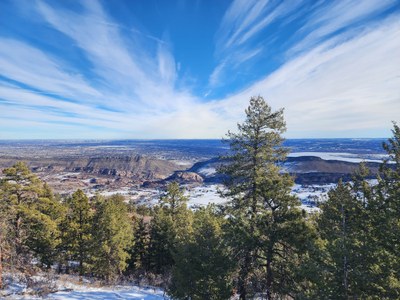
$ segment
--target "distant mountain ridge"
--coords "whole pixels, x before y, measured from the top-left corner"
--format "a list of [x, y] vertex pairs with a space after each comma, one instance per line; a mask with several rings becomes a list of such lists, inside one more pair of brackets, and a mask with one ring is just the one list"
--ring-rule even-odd
[[[53, 177], [60, 173], [67, 172], [72, 172], [85, 174], [83, 180], [93, 175], [119, 181], [118, 186], [135, 183], [152, 183], [162, 184], [168, 181], [207, 183], [221, 182], [223, 178], [215, 173], [215, 169], [221, 162], [217, 157], [230, 151], [228, 145], [218, 140], [132, 140], [110, 141], [6, 141], [2, 140], [0, 144], [0, 168], [8, 167], [20, 160], [26, 161], [32, 170], [44, 176], [49, 173]], [[282, 167], [295, 176], [297, 183], [314, 184], [337, 182], [339, 178], [350, 180], [353, 172], [357, 169], [359, 164], [355, 162], [347, 161], [345, 155], [351, 158], [379, 158], [383, 151], [381, 146], [383, 139], [287, 139], [284, 144], [299, 157], [289, 157]], [[368, 166], [372, 170], [371, 178], [377, 173], [379, 163], [368, 162]], [[313, 156], [308, 153], [333, 154], [321, 156], [325, 159]], [[336, 157], [339, 159], [331, 159], [327, 157]]]
[[[359, 163], [336, 160], [325, 160], [319, 157], [313, 156], [302, 156], [298, 157], [288, 157], [287, 159], [282, 165], [283, 170], [293, 175], [297, 184], [321, 184], [336, 183], [340, 179], [347, 181], [352, 180], [352, 175], [359, 167]], [[198, 173], [204, 178], [204, 182], [209, 183], [217, 183], [223, 181], [223, 175], [211, 171], [218, 168], [223, 162], [216, 158], [214, 158], [209, 160], [196, 163], [187, 171]], [[366, 166], [370, 169], [371, 173], [369, 178], [375, 178], [379, 169], [380, 163], [374, 162], [365, 162]]]

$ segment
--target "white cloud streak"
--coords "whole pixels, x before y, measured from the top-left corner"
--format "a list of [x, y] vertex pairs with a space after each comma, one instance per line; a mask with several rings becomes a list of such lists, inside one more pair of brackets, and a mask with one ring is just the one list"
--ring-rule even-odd
[[[261, 34], [265, 29], [276, 21], [288, 15], [300, 6], [300, 1], [289, 1], [278, 4], [268, 0], [235, 0], [229, 7], [221, 21], [220, 26], [216, 34], [216, 48], [215, 55], [218, 62], [210, 77], [209, 82], [211, 87], [215, 87], [221, 84], [224, 78], [225, 73], [228, 73], [239, 68], [241, 64], [255, 57], [262, 52], [263, 47], [259, 46], [255, 50], [253, 44], [249, 43], [254, 38]], [[261, 44], [267, 43], [263, 40]]]
[[311, 16], [309, 20], [300, 30], [300, 32], [308, 32], [307, 36], [295, 47], [290, 51], [293, 53], [307, 49], [314, 45], [323, 39], [336, 32], [360, 21], [378, 14], [387, 9], [395, 4], [396, 0], [366, 0], [362, 1], [346, 0], [341, 1], [333, 1], [329, 3], [329, 5], [315, 11], [313, 16]]
[[[397, 15], [379, 26], [372, 26], [373, 28], [346, 42], [338, 44], [333, 40], [325, 42], [313, 50], [294, 59], [285, 64], [278, 70], [242, 92], [217, 104], [224, 106], [235, 106], [244, 108], [246, 104], [245, 100], [251, 96], [260, 94], [265, 96], [275, 108], [285, 107], [289, 130], [288, 135], [292, 137], [310, 137], [314, 136], [335, 137], [344, 137], [354, 134], [353, 132], [364, 132], [363, 136], [369, 136], [368, 130], [379, 131], [382, 135], [390, 125], [390, 120], [398, 120], [398, 113], [400, 109], [400, 58], [398, 54], [400, 50], [400, 22]], [[233, 119], [238, 118], [237, 111], [232, 114]]]
[[98, 91], [90, 86], [79, 74], [72, 74], [65, 71], [60, 61], [37, 49], [22, 42], [7, 38], [0, 37], [0, 73], [6, 75], [11, 79], [17, 81], [22, 82], [34, 88], [40, 89], [51, 93], [62, 94], [66, 96], [72, 96], [71, 91], [78, 91], [87, 97], [92, 97], [100, 95]]
[[[311, 49], [291, 59], [277, 70], [261, 79], [243, 91], [227, 97], [207, 102], [203, 102], [188, 90], [177, 90], [176, 83], [178, 77], [175, 59], [167, 43], [151, 39], [156, 43], [155, 52], [148, 51], [137, 39], [133, 48], [127, 41], [130, 37], [122, 34], [117, 24], [110, 19], [97, 2], [85, 2], [85, 11], [80, 13], [54, 8], [40, 1], [37, 8], [46, 22], [73, 41], [91, 63], [91, 70], [96, 78], [91, 80], [64, 61], [24, 42], [9, 38], [0, 37], [0, 73], [17, 83], [0, 81], [0, 128], [16, 128], [0, 132], [0, 138], [11, 138], [25, 126], [37, 128], [37, 132], [31, 137], [73, 138], [219, 138], [243, 118], [243, 111], [252, 95], [262, 95], [276, 108], [285, 107], [289, 137], [337, 137], [384, 134], [390, 126], [390, 120], [397, 120], [400, 107], [400, 30], [399, 14], [378, 23], [371, 23], [356, 32], [345, 32], [321, 43], [321, 38], [341, 28], [335, 20], [340, 11], [339, 7], [326, 11], [323, 17], [313, 16], [302, 30], [307, 33], [313, 25], [321, 27], [317, 38], [307, 37], [302, 47], [306, 46]], [[233, 51], [218, 64], [210, 76], [210, 83], [217, 86], [227, 65], [239, 65], [261, 53], [263, 48], [247, 45], [248, 41], [276, 19], [285, 17], [291, 10], [283, 4], [269, 9], [268, 2], [234, 1], [224, 17], [219, 33], [230, 49], [240, 49], [244, 51]], [[355, 11], [347, 1], [344, 5], [353, 15], [343, 16], [342, 24], [350, 24], [359, 18], [372, 15], [371, 8], [366, 4], [361, 7], [355, 2]], [[381, 11], [389, 7], [391, 2], [386, 0], [379, 6]], [[18, 86], [17, 82], [29, 86], [29, 90]]]

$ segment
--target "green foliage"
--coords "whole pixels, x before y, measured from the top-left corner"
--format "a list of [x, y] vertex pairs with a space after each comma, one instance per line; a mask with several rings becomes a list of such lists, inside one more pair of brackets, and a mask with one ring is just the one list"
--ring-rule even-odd
[[88, 270], [90, 266], [90, 255], [93, 242], [92, 238], [93, 214], [88, 198], [81, 189], [79, 189], [73, 193], [71, 197], [67, 198], [65, 202], [66, 214], [60, 225], [60, 227], [62, 238], [62, 243], [60, 246], [60, 250], [64, 256], [62, 260], [67, 263], [70, 261], [77, 261], [79, 264], [79, 274], [82, 276], [87, 268]]
[[324, 262], [324, 268], [326, 275], [321, 282], [323, 292], [328, 298], [347, 299], [351, 294], [351, 289], [355, 289], [354, 285], [357, 281], [356, 276], [362, 272], [365, 267], [360, 254], [363, 253], [362, 245], [360, 238], [360, 218], [364, 212], [362, 205], [352, 194], [350, 186], [345, 185], [340, 182], [337, 187], [329, 192], [328, 201], [321, 206], [322, 212], [318, 223], [320, 230], [321, 238], [326, 241], [325, 249], [327, 258]]
[[400, 298], [400, 203], [400, 127], [394, 122], [392, 131], [393, 135], [383, 146], [388, 155], [392, 163], [387, 160], [382, 164], [378, 180], [378, 184], [375, 188], [376, 191], [373, 198], [369, 200], [371, 213], [371, 223], [374, 246], [380, 250], [380, 271], [383, 275], [383, 282], [380, 286], [383, 295], [393, 299]]
[[94, 216], [93, 237], [94, 251], [93, 256], [94, 265], [93, 270], [96, 275], [102, 277], [108, 281], [121, 274], [126, 269], [129, 256], [129, 250], [133, 244], [133, 224], [128, 212], [128, 206], [124, 202], [123, 196], [119, 195], [114, 195], [106, 199], [98, 198], [96, 205], [96, 212]]
[[285, 123], [283, 117], [283, 109], [273, 112], [261, 96], [250, 99], [250, 104], [246, 112], [246, 119], [243, 124], [238, 124], [238, 133], [229, 132], [227, 141], [233, 154], [224, 158], [229, 162], [218, 171], [228, 176], [225, 184], [228, 190], [224, 195], [231, 199], [227, 211], [228, 215], [227, 236], [233, 251], [233, 257], [237, 258], [238, 272], [237, 284], [241, 300], [253, 294], [260, 293], [266, 293], [267, 299], [272, 299], [273, 295], [286, 295], [296, 290], [295, 276], [291, 270], [296, 264], [300, 252], [305, 251], [304, 242], [312, 236], [310, 227], [306, 224], [304, 216], [299, 209], [300, 201], [295, 197], [290, 195], [291, 187], [293, 183], [292, 179], [288, 174], [282, 173], [279, 165], [285, 158], [287, 151], [282, 145], [283, 139], [281, 135], [285, 130]]
[[151, 271], [157, 274], [165, 274], [169, 272], [174, 264], [174, 253], [178, 244], [187, 240], [191, 233], [192, 213], [187, 207], [188, 198], [184, 196], [183, 192], [179, 187], [178, 183], [174, 182], [167, 186], [167, 191], [160, 199], [159, 206], [154, 215], [151, 225], [150, 238], [151, 236], [149, 254], [150, 252], [149, 262]]
[[222, 224], [225, 220], [220, 216], [216, 215], [211, 206], [204, 209], [200, 209], [194, 214], [193, 229], [193, 233], [189, 239], [179, 245], [174, 255], [176, 263], [173, 268], [171, 286], [168, 293], [175, 299], [229, 299], [232, 293], [231, 279], [232, 265], [229, 259], [227, 249], [223, 242]]
[[381, 223], [385, 230], [384, 232], [381, 231], [385, 238], [385, 245], [386, 249], [400, 258], [400, 247], [396, 247], [396, 245], [400, 245], [400, 235], [396, 233], [400, 232], [400, 127], [394, 122], [393, 136], [388, 142], [383, 144], [383, 146], [393, 163], [391, 165], [387, 159], [381, 167], [378, 188], [375, 204], [377, 211], [380, 207], [384, 215], [377, 215], [378, 219], [377, 221]]
[[400, 241], [399, 237], [400, 227], [400, 174], [399, 170], [400, 146], [400, 131], [398, 126], [394, 124], [393, 136], [388, 143], [384, 143], [384, 148], [395, 164], [389, 164], [387, 160], [382, 164], [377, 185], [373, 185], [365, 180], [369, 170], [362, 164], [353, 179], [353, 183], [345, 185], [340, 182], [337, 187], [329, 193], [328, 201], [322, 205], [322, 212], [318, 221], [318, 227], [323, 244], [319, 257], [315, 257], [320, 270], [319, 282], [316, 294], [323, 295], [328, 298], [343, 299], [396, 299], [400, 297], [400, 254], [399, 249]]
[[129, 264], [128, 271], [132, 272], [138, 270], [143, 272], [150, 268], [149, 264], [149, 259], [150, 255], [149, 251], [150, 243], [150, 228], [149, 222], [146, 222], [144, 217], [142, 216], [137, 219], [135, 228], [134, 239], [135, 242], [133, 246], [129, 251], [130, 257], [128, 264]]
[[188, 198], [184, 194], [184, 193], [180, 188], [178, 182], [173, 182], [168, 184], [166, 192], [161, 196], [159, 202], [159, 206], [167, 215], [171, 216], [175, 223], [179, 222], [182, 218], [182, 214], [188, 213], [187, 206]]
[[56, 257], [56, 247], [60, 242], [58, 228], [59, 219], [62, 213], [62, 207], [55, 199], [49, 187], [37, 178], [29, 169], [25, 163], [19, 162], [11, 167], [3, 170], [4, 177], [1, 181], [0, 187], [1, 193], [1, 203], [2, 215], [7, 217], [2, 219], [7, 225], [8, 230], [5, 234], [4, 238], [9, 241], [9, 251], [10, 255], [13, 259], [13, 264], [23, 268], [29, 265], [27, 261], [31, 255], [36, 255], [44, 265], [50, 266]]
[[174, 263], [173, 252], [175, 248], [176, 242], [175, 236], [176, 236], [175, 230], [174, 223], [171, 216], [166, 214], [164, 210], [158, 210], [152, 221], [151, 226], [150, 236], [149, 261], [149, 267], [151, 271], [157, 274], [162, 274], [166, 273], [170, 270]]

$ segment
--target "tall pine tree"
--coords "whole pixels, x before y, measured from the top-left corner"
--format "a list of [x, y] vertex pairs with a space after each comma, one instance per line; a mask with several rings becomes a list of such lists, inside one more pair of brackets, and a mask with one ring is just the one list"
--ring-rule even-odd
[[358, 280], [357, 275], [365, 272], [363, 263], [359, 258], [363, 247], [360, 234], [360, 218], [366, 213], [360, 201], [354, 197], [350, 186], [339, 182], [338, 186], [329, 192], [327, 201], [321, 205], [322, 212], [318, 222], [321, 238], [326, 242], [324, 255], [326, 255], [323, 268], [324, 272], [320, 282], [320, 293], [324, 295], [328, 298], [343, 299], [348, 299], [349, 297], [360, 296], [360, 292], [357, 286]]
[[131, 218], [128, 213], [128, 207], [122, 195], [114, 195], [106, 199], [98, 197], [96, 205], [96, 211], [94, 217], [93, 236], [94, 250], [93, 254], [94, 264], [93, 270], [96, 275], [102, 277], [107, 281], [111, 280], [122, 274], [123, 271], [127, 268], [129, 256], [129, 251], [133, 244], [133, 223]]
[[3, 199], [2, 193], [3, 193], [2, 189], [0, 189], [0, 291], [3, 287], [3, 271], [4, 267], [2, 262], [6, 260], [7, 253], [10, 246], [8, 238], [9, 236], [9, 226], [10, 224], [8, 215], [6, 211], [7, 210], [7, 206], [4, 200]]
[[50, 266], [55, 258], [55, 250], [59, 242], [58, 222], [61, 213], [61, 209], [59, 204], [53, 196], [50, 188], [31, 172], [25, 163], [19, 162], [11, 167], [3, 170], [4, 177], [0, 182], [2, 210], [6, 217], [3, 221], [7, 223], [6, 226], [8, 229], [6, 238], [9, 242], [9, 257], [13, 265], [23, 270], [30, 265], [30, 260], [34, 254], [45, 266]]
[[149, 270], [149, 259], [150, 255], [149, 251], [150, 243], [150, 225], [148, 219], [150, 217], [140, 216], [137, 219], [135, 226], [134, 240], [135, 242], [133, 246], [129, 252], [130, 257], [128, 263], [129, 265], [127, 271], [131, 273], [137, 271], [146, 273], [145, 272]]
[[400, 188], [400, 130], [395, 123], [393, 131], [393, 137], [383, 145], [390, 157], [382, 164], [378, 178], [378, 184], [372, 184], [366, 180], [369, 171], [363, 164], [353, 177], [353, 182], [345, 185], [340, 182], [337, 187], [328, 194], [328, 201], [321, 206], [322, 211], [318, 221], [318, 227], [324, 246], [320, 256], [316, 260], [320, 262], [320, 277], [317, 294], [327, 298], [346, 299], [396, 299], [400, 297], [400, 254], [399, 250], [400, 212], [399, 192]]
[[394, 122], [392, 131], [393, 135], [387, 142], [383, 143], [383, 149], [387, 152], [388, 157], [381, 166], [376, 189], [376, 196], [371, 201], [371, 209], [375, 212], [371, 216], [374, 240], [381, 249], [381, 272], [385, 274], [385, 286], [380, 288], [384, 295], [391, 298], [400, 298], [400, 204], [400, 127]]
[[[271, 299], [276, 295], [282, 295], [289, 294], [296, 287], [290, 269], [298, 253], [302, 251], [302, 245], [310, 231], [299, 208], [300, 203], [298, 199], [290, 194], [293, 183], [292, 178], [281, 170], [280, 163], [286, 158], [287, 150], [282, 145], [283, 139], [281, 135], [286, 130], [282, 109], [274, 113], [261, 96], [250, 98], [250, 104], [246, 111], [246, 119], [242, 124], [238, 124], [238, 133], [228, 132], [226, 142], [230, 145], [231, 155], [224, 158], [229, 162], [218, 171], [227, 175], [226, 186], [228, 191], [224, 195], [230, 199], [227, 216], [229, 221], [228, 226], [230, 244], [233, 251], [232, 256], [237, 261], [238, 269], [237, 288], [241, 299], [247, 299], [258, 292], [265, 293], [267, 299]], [[260, 276], [264, 279], [262, 285], [258, 284]]]
[[188, 199], [180, 188], [178, 183], [172, 182], [167, 186], [167, 190], [161, 197], [153, 219], [151, 225], [150, 237], [151, 237], [149, 250], [150, 256], [150, 270], [158, 274], [165, 275], [169, 273], [174, 263], [174, 253], [176, 250], [178, 244], [185, 241], [190, 234], [192, 218], [192, 213], [187, 207], [187, 203]]
[[67, 198], [65, 203], [66, 211], [65, 217], [61, 223], [62, 243], [60, 247], [64, 257], [64, 263], [68, 264], [69, 261], [77, 261], [79, 265], [79, 275], [83, 276], [90, 263], [90, 255], [93, 242], [92, 237], [93, 213], [89, 201], [89, 199], [82, 190], [79, 189], [73, 193], [71, 197]]
[[193, 230], [192, 235], [184, 242], [179, 244], [174, 255], [175, 259], [175, 264], [173, 268], [171, 285], [168, 292], [174, 299], [211, 299], [209, 300], [229, 299], [232, 294], [231, 276], [232, 270], [232, 264], [228, 256], [229, 254], [223, 241], [223, 237], [222, 226], [225, 221], [224, 218], [216, 213], [214, 207], [210, 206], [209, 207], [200, 209], [194, 213]]

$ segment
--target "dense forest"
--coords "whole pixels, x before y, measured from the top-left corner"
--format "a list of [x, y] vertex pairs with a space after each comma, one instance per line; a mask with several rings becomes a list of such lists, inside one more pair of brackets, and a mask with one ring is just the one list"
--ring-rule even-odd
[[290, 192], [294, 179], [279, 167], [289, 151], [281, 145], [286, 127], [282, 110], [273, 111], [262, 97], [253, 97], [246, 111], [246, 120], [233, 132], [228, 132], [225, 142], [230, 146], [230, 154], [222, 159], [226, 162], [218, 171], [224, 175], [226, 188], [220, 194], [227, 199], [226, 205], [215, 205], [194, 209], [187, 208], [187, 198], [178, 183], [169, 184], [155, 207], [145, 207], [125, 202], [122, 195], [107, 197], [99, 195], [90, 198], [80, 190], [67, 197], [55, 196], [50, 187], [35, 176], [24, 163], [18, 162], [12, 167], [4, 170], [0, 182], [0, 290], [3, 286], [1, 278], [5, 273], [20, 272], [29, 277], [39, 271], [71, 274], [100, 279], [109, 284], [124, 280], [143, 280], [163, 288], [172, 299], [229, 299], [235, 295], [240, 299], [400, 299], [400, 127], [393, 124], [392, 137], [383, 146], [389, 157], [382, 163], [376, 182], [367, 181], [368, 169], [362, 164], [349, 183], [338, 182], [337, 186], [329, 192], [327, 201], [321, 203], [317, 213], [308, 213], [300, 208], [300, 200]]

